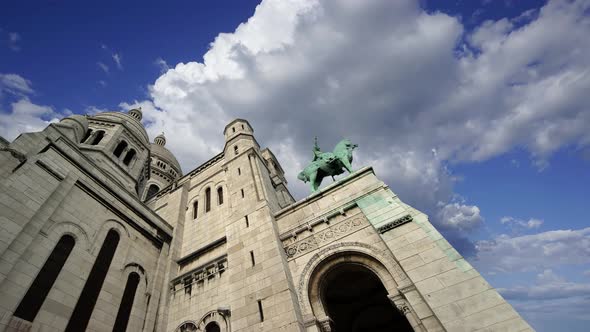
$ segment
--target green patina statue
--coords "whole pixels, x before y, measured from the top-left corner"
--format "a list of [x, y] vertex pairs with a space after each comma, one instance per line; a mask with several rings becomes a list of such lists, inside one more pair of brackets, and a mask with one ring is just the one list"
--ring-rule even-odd
[[317, 138], [316, 136], [313, 151], [313, 161], [298, 174], [298, 179], [306, 183], [309, 181], [313, 192], [317, 191], [322, 181], [325, 176], [334, 176], [344, 173], [343, 168], [352, 173], [351, 163], [353, 159], [352, 151], [359, 146], [351, 143], [350, 139], [345, 139], [339, 142], [335, 147], [333, 152], [321, 152], [321, 151], [317, 143]]

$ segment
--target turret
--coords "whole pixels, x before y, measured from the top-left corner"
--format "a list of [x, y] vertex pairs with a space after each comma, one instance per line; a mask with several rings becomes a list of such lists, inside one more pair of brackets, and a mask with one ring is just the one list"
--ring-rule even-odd
[[141, 106], [140, 108], [134, 109], [129, 110], [128, 113], [130, 115], [134, 118], [138, 120], [139, 121], [141, 121], [142, 117], [142, 115]]
[[88, 117], [88, 128], [81, 142], [80, 147], [85, 154], [95, 161], [101, 168], [117, 178], [119, 182], [131, 191], [138, 193], [142, 182], [146, 180], [149, 154], [149, 140], [146, 132], [141, 122], [142, 114], [140, 109], [132, 109], [127, 112], [104, 112]]
[[248, 121], [243, 119], [236, 119], [227, 124], [224, 130], [225, 142], [225, 152], [226, 158], [239, 155], [242, 152], [252, 147], [259, 149], [259, 146], [254, 137], [254, 131]]
[[70, 139], [79, 144], [83, 139], [88, 131], [89, 125], [87, 118], [83, 115], [75, 114], [65, 118], [60, 121], [59, 126], [62, 127], [66, 127], [70, 129], [70, 130], [66, 132]]
[[150, 161], [150, 175], [141, 196], [145, 200], [149, 200], [162, 189], [168, 186], [182, 175], [181, 167], [174, 155], [166, 148], [165, 149], [166, 139], [163, 133], [155, 137], [154, 143], [150, 144], [150, 150], [151, 154]]

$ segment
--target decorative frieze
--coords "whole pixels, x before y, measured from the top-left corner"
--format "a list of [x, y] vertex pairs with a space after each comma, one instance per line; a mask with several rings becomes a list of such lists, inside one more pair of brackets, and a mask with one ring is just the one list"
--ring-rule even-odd
[[353, 201], [346, 204], [337, 208], [331, 210], [327, 213], [308, 221], [301, 224], [294, 228], [283, 233], [280, 237], [281, 241], [285, 241], [291, 238], [296, 238], [299, 234], [309, 230], [323, 223], [330, 224], [332, 218], [334, 218], [340, 215], [345, 215], [347, 211], [357, 207], [357, 203]]
[[288, 259], [291, 259], [316, 249], [323, 245], [330, 243], [363, 227], [367, 223], [361, 213], [355, 216], [333, 225], [323, 230], [302, 239], [285, 247], [284, 248]]
[[174, 279], [170, 282], [170, 287], [173, 293], [174, 294], [184, 288], [184, 293], [190, 295], [192, 292], [193, 285], [203, 285], [205, 281], [221, 276], [221, 274], [227, 270], [227, 255], [223, 255], [184, 274]]
[[394, 220], [395, 221], [390, 222], [385, 225], [378, 228], [377, 231], [381, 234], [382, 234], [392, 229], [404, 224], [412, 221], [413, 217], [410, 215], [406, 215], [404, 216], [399, 218]]

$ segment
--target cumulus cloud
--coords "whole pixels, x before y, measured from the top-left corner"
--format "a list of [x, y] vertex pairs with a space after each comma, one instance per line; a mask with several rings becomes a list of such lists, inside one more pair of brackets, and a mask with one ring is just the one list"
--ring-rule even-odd
[[474, 263], [480, 271], [495, 273], [526, 271], [540, 271], [565, 265], [576, 265], [590, 263], [590, 227], [576, 230], [560, 230], [550, 231], [529, 235], [517, 236], [501, 235], [492, 240], [479, 241], [476, 246], [478, 251]]
[[33, 132], [43, 130], [50, 122], [57, 122], [61, 115], [58, 114], [49, 106], [38, 105], [33, 103], [26, 97], [25, 97], [11, 104], [10, 113], [0, 112], [0, 132], [3, 137], [8, 140], [11, 141], [21, 133], [26, 132]]
[[537, 320], [549, 317], [558, 317], [561, 319], [568, 317], [586, 320], [588, 319], [587, 313], [590, 309], [590, 283], [573, 282], [567, 280], [550, 269], [547, 269], [537, 275], [536, 281], [528, 285], [519, 285], [509, 288], [500, 288], [498, 290], [505, 298], [513, 303], [518, 311]]
[[163, 58], [159, 57], [154, 61], [154, 64], [159, 67], [161, 75], [167, 72], [170, 68], [170, 67], [166, 61]]
[[31, 81], [28, 80], [17, 74], [0, 74], [0, 102], [2, 99], [3, 95], [10, 95], [9, 100], [14, 99], [15, 101], [9, 104], [9, 109], [4, 110], [4, 105], [0, 105], [0, 134], [6, 139], [11, 141], [21, 133], [39, 131], [45, 128], [50, 122], [57, 122], [59, 118], [71, 114], [70, 109], [65, 109], [61, 114], [55, 111], [52, 107], [33, 103], [29, 98], [34, 92]]
[[4, 74], [0, 73], [0, 98], [3, 93], [9, 93], [15, 95], [24, 95], [33, 93], [32, 84], [30, 81], [17, 74]]
[[[583, 2], [552, 1], [538, 11], [513, 20], [489, 21], [467, 33], [458, 19], [441, 13], [426, 13], [413, 1], [372, 1], [350, 2], [288, 1], [267, 0], [261, 3], [252, 17], [233, 32], [219, 34], [201, 62], [179, 63], [159, 77], [150, 89], [154, 113], [154, 132], [165, 131], [178, 137], [169, 143], [187, 170], [211, 157], [210, 150], [220, 150], [223, 145], [221, 128], [234, 117], [247, 118], [253, 123], [260, 142], [269, 144], [281, 160], [297, 159], [306, 163], [314, 135], [319, 136], [322, 148], [329, 151], [344, 136], [360, 144], [356, 166], [371, 164], [392, 189], [420, 208], [437, 212], [437, 201], [450, 202], [453, 176], [446, 170], [445, 163], [485, 160], [522, 145], [541, 163], [558, 148], [567, 144], [587, 145], [590, 141], [588, 102], [584, 92], [590, 87], [589, 63], [590, 41], [586, 38], [590, 19], [582, 14], [589, 6]], [[182, 138], [188, 131], [198, 141], [208, 141], [208, 149], [183, 149]], [[294, 178], [299, 170], [292, 168], [287, 175], [297, 196], [305, 195], [308, 189]], [[181, 135], [176, 126], [185, 128]]]
[[477, 206], [471, 205], [466, 205], [455, 202], [443, 205], [439, 213], [442, 224], [447, 227], [464, 231], [469, 231], [474, 229], [481, 225], [483, 219], [480, 214], [480, 210]]

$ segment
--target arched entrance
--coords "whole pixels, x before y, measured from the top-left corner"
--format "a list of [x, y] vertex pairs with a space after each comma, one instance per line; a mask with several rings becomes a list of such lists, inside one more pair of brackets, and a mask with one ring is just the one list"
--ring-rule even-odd
[[205, 332], [220, 332], [220, 326], [215, 322], [210, 322], [206, 325], [205, 330]]
[[359, 264], [340, 264], [329, 270], [322, 279], [320, 287], [320, 297], [327, 314], [331, 321], [332, 330], [339, 332], [377, 332], [381, 331], [412, 332], [413, 330], [404, 315], [400, 313], [387, 297], [388, 293], [381, 281], [373, 272]]

